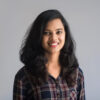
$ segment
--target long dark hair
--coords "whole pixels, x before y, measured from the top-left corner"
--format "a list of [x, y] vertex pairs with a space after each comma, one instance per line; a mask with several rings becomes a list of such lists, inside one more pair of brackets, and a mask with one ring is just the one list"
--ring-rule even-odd
[[27, 36], [22, 45], [20, 51], [20, 59], [24, 64], [26, 67], [26, 68], [31, 75], [33, 78], [34, 76], [34, 83], [38, 84], [38, 85], [46, 81], [48, 77], [47, 71], [45, 65], [48, 61], [46, 57], [44, 55], [44, 51], [41, 45], [42, 37], [46, 26], [49, 21], [54, 19], [59, 18], [62, 22], [63, 23], [66, 34], [64, 47], [61, 50], [60, 56], [59, 57], [59, 61], [61, 65], [61, 74], [63, 79], [65, 79], [69, 87], [74, 86], [76, 82], [77, 73], [77, 69], [79, 65], [75, 55], [75, 43], [71, 35], [70, 30], [68, 24], [63, 16], [58, 10], [53, 9], [51, 10], [47, 10], [41, 13], [40, 13], [32, 24]]

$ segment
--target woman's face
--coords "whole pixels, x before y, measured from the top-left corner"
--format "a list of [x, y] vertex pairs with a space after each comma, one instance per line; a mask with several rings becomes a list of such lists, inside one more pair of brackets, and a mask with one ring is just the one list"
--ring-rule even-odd
[[65, 41], [65, 30], [63, 25], [60, 19], [58, 18], [56, 19], [54, 19], [48, 22], [48, 23], [43, 34], [44, 34], [42, 40], [42, 47], [45, 49], [46, 53], [56, 53], [61, 52], [59, 51], [63, 48]]

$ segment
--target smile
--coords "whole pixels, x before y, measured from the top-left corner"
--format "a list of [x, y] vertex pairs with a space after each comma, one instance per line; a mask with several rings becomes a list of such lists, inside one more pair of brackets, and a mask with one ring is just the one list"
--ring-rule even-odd
[[56, 43], [49, 43], [49, 46], [52, 47], [56, 47], [58, 45], [57, 41]]

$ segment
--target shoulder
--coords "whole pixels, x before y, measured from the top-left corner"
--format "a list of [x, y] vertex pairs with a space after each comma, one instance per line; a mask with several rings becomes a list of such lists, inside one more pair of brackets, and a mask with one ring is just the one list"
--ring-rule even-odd
[[31, 86], [29, 82], [26, 74], [25, 71], [26, 68], [25, 67], [21, 67], [23, 68], [19, 69], [15, 76], [13, 87], [13, 99], [16, 100], [14, 99], [19, 100], [19, 99], [22, 100], [26, 100], [27, 99], [28, 100], [27, 97], [29, 94], [30, 89], [31, 91]]
[[79, 66], [78, 68], [78, 80], [84, 80], [84, 76], [83, 71]]
[[79, 74], [83, 75], [83, 71], [79, 66], [78, 69]]
[[15, 80], [24, 80], [26, 77], [25, 71], [25, 67], [21, 67], [23, 68], [19, 69], [15, 75]]

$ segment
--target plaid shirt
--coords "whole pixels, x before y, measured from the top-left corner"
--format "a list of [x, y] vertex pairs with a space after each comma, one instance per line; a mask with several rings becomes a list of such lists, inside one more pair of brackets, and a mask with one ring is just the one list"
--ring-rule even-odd
[[84, 82], [84, 78], [82, 70], [79, 67], [78, 72], [77, 85], [75, 87], [71, 88], [68, 87], [66, 81], [61, 79], [63, 78], [60, 75], [57, 79], [53, 78], [50, 74], [48, 80], [45, 84], [44, 84], [41, 86], [37, 86], [37, 87], [33, 85], [29, 78], [26, 70], [24, 66], [23, 68], [21, 68], [18, 72], [15, 77], [13, 91], [13, 100], [85, 100]]

